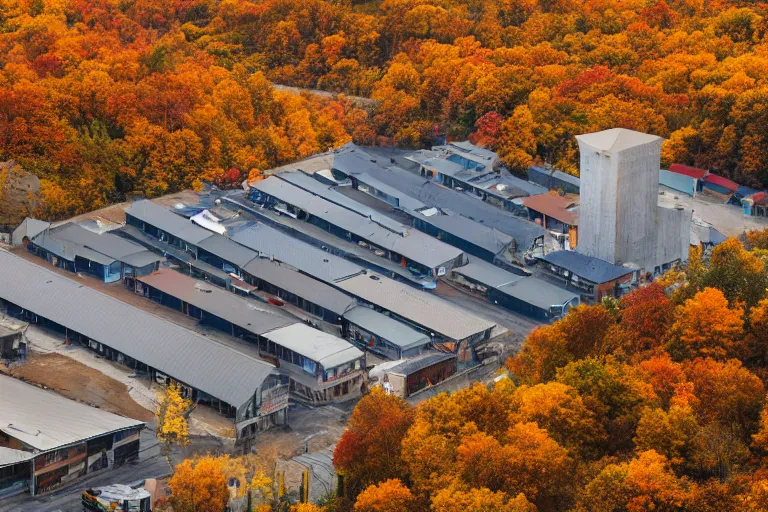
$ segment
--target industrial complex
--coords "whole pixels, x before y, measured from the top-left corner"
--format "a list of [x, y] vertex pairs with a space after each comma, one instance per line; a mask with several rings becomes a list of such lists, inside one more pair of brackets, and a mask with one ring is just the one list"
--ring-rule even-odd
[[[66, 344], [77, 344], [157, 385], [178, 384], [184, 397], [228, 420], [239, 442], [247, 442], [272, 426], [289, 424], [291, 404], [318, 406], [356, 399], [386, 376], [387, 389], [407, 398], [487, 363], [490, 355], [502, 355], [510, 329], [553, 322], [578, 305], [621, 295], [687, 258], [691, 243], [717, 243], [716, 235], [693, 225], [690, 208], [659, 206], [665, 182], [696, 193], [700, 184], [672, 178], [659, 169], [660, 138], [620, 129], [579, 136], [582, 179], [535, 166], [526, 177], [510, 175], [493, 152], [466, 142], [447, 143], [428, 150], [404, 151], [349, 145], [270, 171], [232, 191], [212, 189], [184, 195], [185, 200], [143, 199], [111, 207], [110, 223], [78, 218], [52, 224], [28, 218], [11, 235], [11, 247], [0, 251], [0, 310], [11, 319], [0, 324], [1, 358], [22, 365], [28, 351], [22, 331], [27, 324], [42, 328]], [[33, 420], [0, 414], [0, 470], [18, 477], [0, 481], [0, 496], [10, 488], [41, 492], [102, 467], [97, 456], [112, 449], [115, 462], [131, 450], [141, 422], [110, 420], [107, 412], [91, 411], [100, 427], [82, 438], [43, 443], [12, 434], [10, 426]], [[66, 429], [69, 416], [57, 414], [56, 420], [34, 429]], [[13, 381], [19, 395], [42, 393], [41, 404], [52, 395]], [[18, 400], [8, 389], [3, 376], [0, 401]], [[513, 333], [521, 340], [528, 330]]]

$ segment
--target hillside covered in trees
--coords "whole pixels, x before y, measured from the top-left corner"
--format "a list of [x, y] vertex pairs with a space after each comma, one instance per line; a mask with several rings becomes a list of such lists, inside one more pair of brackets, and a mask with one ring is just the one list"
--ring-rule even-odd
[[559, 322], [532, 330], [521, 352], [507, 363], [509, 377], [488, 388], [480, 384], [450, 395], [442, 394], [413, 407], [396, 397], [376, 391], [360, 401], [336, 450], [333, 462], [346, 479], [349, 501], [320, 510], [353, 510], [357, 512], [529, 512], [542, 511], [613, 512], [629, 511], [754, 512], [768, 510], [768, 410], [766, 400], [768, 310], [766, 261], [768, 233], [749, 233], [747, 249], [733, 238], [716, 247], [706, 262], [695, 250], [687, 267], [619, 299], [575, 307]]
[[[729, 0], [395, 0], [362, 2], [313, 0], [2, 0], [0, 12], [0, 158], [12, 158], [41, 179], [41, 214], [55, 218], [98, 207], [136, 193], [152, 196], [191, 186], [198, 180], [233, 183], [246, 175], [352, 140], [364, 144], [428, 145], [436, 131], [457, 138], [470, 137], [497, 150], [511, 168], [521, 169], [538, 158], [576, 174], [576, 134], [620, 126], [668, 137], [662, 159], [704, 167], [754, 186], [768, 186], [768, 57], [766, 3]], [[273, 90], [271, 82], [370, 97], [377, 102], [368, 112], [346, 100], [300, 96]]]

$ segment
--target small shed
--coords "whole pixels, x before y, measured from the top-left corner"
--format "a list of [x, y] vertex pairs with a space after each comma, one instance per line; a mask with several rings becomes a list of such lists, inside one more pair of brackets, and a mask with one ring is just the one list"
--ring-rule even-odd
[[735, 193], [739, 188], [738, 184], [724, 177], [714, 174], [709, 173], [704, 178], [704, 188], [709, 191], [720, 195], [729, 197]]
[[673, 190], [687, 195], [693, 197], [697, 191], [698, 185], [698, 181], [697, 179], [686, 174], [678, 173], [661, 169], [659, 172], [659, 184]]
[[384, 357], [388, 359], [398, 359], [415, 356], [427, 350], [430, 346], [431, 340], [428, 335], [390, 317], [364, 306], [357, 306], [343, 315], [347, 323], [346, 334], [348, 339], [359, 346]]
[[391, 393], [406, 398], [410, 396], [416, 392], [439, 383], [445, 380], [457, 372], [457, 359], [456, 355], [439, 352], [429, 352], [408, 360], [389, 369], [385, 375], [385, 381], [391, 385]]
[[24, 336], [24, 332], [28, 324], [8, 317], [0, 317], [0, 359], [11, 361], [22, 360], [26, 359], [27, 351], [27, 344]]

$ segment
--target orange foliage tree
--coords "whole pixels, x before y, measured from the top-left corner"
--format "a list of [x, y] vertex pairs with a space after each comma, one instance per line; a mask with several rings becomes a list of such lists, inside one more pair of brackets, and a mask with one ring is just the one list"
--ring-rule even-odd
[[229, 492], [226, 479], [223, 473], [221, 461], [214, 457], [207, 456], [194, 460], [186, 459], [178, 465], [168, 483], [171, 493], [169, 501], [174, 511], [183, 512], [219, 512], [225, 508], [229, 500]]
[[705, 288], [676, 309], [674, 323], [670, 330], [668, 347], [671, 354], [678, 359], [699, 356], [721, 358], [738, 353], [741, 349], [740, 344], [743, 338], [743, 310], [729, 307], [728, 302], [722, 292], [715, 288]]
[[354, 506], [355, 512], [399, 512], [405, 510], [409, 510], [413, 503], [414, 498], [410, 490], [406, 487], [397, 479], [389, 479], [376, 485], [372, 485], [361, 492], [358, 496]]
[[348, 425], [334, 451], [334, 464], [348, 480], [350, 489], [362, 489], [368, 486], [388, 479], [405, 477], [405, 465], [401, 457], [401, 443], [413, 420], [413, 412], [410, 406], [400, 398], [393, 395], [388, 395], [378, 389], [374, 389], [370, 394], [362, 398], [350, 417]]

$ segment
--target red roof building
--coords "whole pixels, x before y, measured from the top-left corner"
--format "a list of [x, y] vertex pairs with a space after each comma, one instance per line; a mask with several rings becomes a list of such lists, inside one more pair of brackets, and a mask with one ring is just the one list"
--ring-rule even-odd
[[713, 174], [708, 174], [704, 179], [705, 183], [718, 186], [731, 192], [735, 192], [739, 187], [739, 185], [732, 181], [726, 178]]
[[670, 166], [669, 171], [674, 173], [681, 174], [697, 179], [702, 179], [707, 173], [707, 171], [697, 168], [675, 163]]

